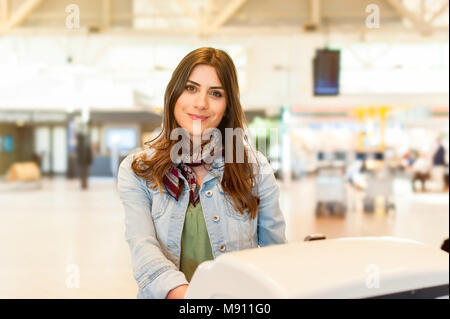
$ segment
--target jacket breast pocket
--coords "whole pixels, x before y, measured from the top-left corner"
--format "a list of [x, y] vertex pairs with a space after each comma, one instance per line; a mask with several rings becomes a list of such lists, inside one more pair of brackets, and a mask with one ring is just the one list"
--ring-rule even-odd
[[157, 190], [151, 190], [152, 194], [152, 199], [151, 214], [153, 219], [156, 220], [163, 215], [166, 210], [166, 209], [168, 202], [168, 197], [169, 195], [165, 192], [160, 193], [159, 189], [155, 189]]
[[225, 208], [225, 213], [232, 218], [236, 220], [238, 220], [244, 222], [248, 221], [249, 217], [248, 210], [246, 209], [244, 210], [244, 214], [241, 214], [241, 213], [235, 206], [233, 201], [231, 197], [228, 193], [225, 193], [220, 185], [219, 186], [220, 200], [222, 201], [223, 205]]

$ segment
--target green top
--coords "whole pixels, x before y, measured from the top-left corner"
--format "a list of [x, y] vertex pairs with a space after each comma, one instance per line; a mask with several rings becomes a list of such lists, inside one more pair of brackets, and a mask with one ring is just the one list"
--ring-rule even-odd
[[205, 261], [214, 259], [204, 216], [200, 202], [194, 207], [190, 202], [186, 212], [186, 213], [181, 242], [181, 248], [180, 269], [185, 275], [187, 280], [190, 282], [191, 278], [199, 264]]

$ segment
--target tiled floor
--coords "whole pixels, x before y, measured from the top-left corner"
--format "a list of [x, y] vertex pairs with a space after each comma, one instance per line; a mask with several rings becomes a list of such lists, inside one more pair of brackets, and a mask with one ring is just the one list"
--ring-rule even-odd
[[[80, 191], [79, 180], [43, 179], [42, 189], [10, 190], [3, 185], [0, 189], [0, 298], [135, 298], [137, 289], [132, 274], [128, 247], [124, 239], [123, 212], [112, 179], [90, 179], [90, 191]], [[356, 203], [356, 208], [350, 209], [345, 218], [326, 217], [316, 218], [314, 214], [315, 200], [315, 179], [308, 178], [285, 185], [280, 182], [281, 194], [280, 202], [287, 221], [287, 236], [289, 241], [302, 241], [308, 234], [320, 232], [330, 238], [354, 236], [393, 236], [415, 239], [433, 246], [439, 246], [449, 233], [449, 194], [412, 194], [408, 181], [397, 180], [394, 185], [397, 211], [386, 214], [378, 212], [370, 215], [361, 212], [360, 202], [354, 199], [362, 196], [348, 189], [348, 197]]]

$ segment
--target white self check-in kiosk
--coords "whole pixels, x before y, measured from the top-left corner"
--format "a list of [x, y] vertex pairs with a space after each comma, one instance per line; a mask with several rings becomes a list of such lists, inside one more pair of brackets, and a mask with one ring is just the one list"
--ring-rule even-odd
[[290, 243], [229, 253], [221, 256], [212, 261], [202, 263], [196, 271], [190, 283], [186, 299], [206, 298], [236, 298], [255, 299], [290, 298], [449, 298], [449, 254], [437, 248], [428, 246], [415, 241], [388, 237], [362, 237]]

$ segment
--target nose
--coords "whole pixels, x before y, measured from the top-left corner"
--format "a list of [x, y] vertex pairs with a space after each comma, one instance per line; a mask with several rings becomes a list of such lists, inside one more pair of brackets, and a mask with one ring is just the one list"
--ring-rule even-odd
[[201, 110], [207, 109], [209, 106], [207, 97], [207, 93], [199, 92], [196, 97], [195, 101], [194, 102], [194, 107]]

